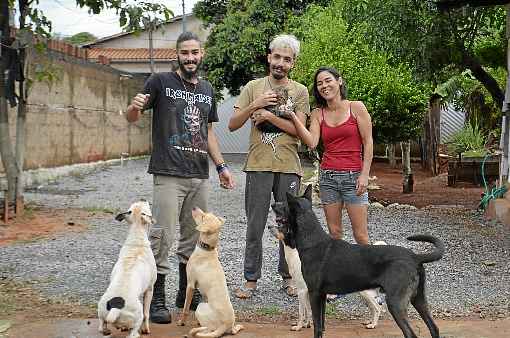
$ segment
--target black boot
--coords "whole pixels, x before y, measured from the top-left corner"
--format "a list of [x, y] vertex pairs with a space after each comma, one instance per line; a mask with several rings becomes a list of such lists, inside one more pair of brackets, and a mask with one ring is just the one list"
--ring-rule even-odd
[[[182, 263], [179, 263], [179, 287], [176, 298], [175, 302], [176, 308], [182, 309], [184, 306], [186, 295], [187, 281], [186, 264]], [[198, 289], [194, 289], [193, 295], [190, 307], [191, 311], [195, 311], [197, 307], [201, 300], [201, 296]]]
[[171, 317], [169, 311], [166, 307], [165, 302], [165, 275], [161, 274], [157, 274], [157, 279], [154, 285], [153, 297], [150, 306], [150, 321], [154, 323], [162, 324], [166, 324], [171, 323]]

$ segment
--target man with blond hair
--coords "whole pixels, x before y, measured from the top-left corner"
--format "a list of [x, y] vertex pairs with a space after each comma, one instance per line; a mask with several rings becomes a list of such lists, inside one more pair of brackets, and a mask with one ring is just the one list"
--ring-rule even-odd
[[[266, 225], [272, 194], [275, 201], [285, 201], [287, 191], [296, 195], [299, 191], [302, 169], [298, 154], [298, 143], [297, 134], [293, 122], [287, 119], [285, 112], [291, 110], [304, 123], [305, 115], [309, 114], [309, 96], [306, 87], [289, 78], [289, 73], [294, 66], [301, 45], [294, 35], [283, 35], [275, 36], [269, 46], [270, 52], [267, 56], [269, 67], [269, 75], [249, 82], [243, 89], [234, 107], [234, 112], [229, 122], [230, 132], [240, 128], [249, 120], [251, 124], [250, 145], [244, 169], [246, 173], [245, 206], [247, 220], [246, 243], [244, 261], [244, 277], [246, 281], [234, 293], [239, 298], [250, 298], [256, 290], [257, 280], [261, 277], [262, 257], [262, 237]], [[280, 244], [278, 273], [283, 277], [283, 288], [289, 296], [296, 296], [296, 290], [291, 280], [285, 258], [282, 244]]]

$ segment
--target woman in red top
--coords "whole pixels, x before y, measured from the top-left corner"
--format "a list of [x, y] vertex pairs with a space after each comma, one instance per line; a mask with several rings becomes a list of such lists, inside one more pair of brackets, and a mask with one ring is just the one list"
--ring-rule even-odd
[[373, 146], [371, 118], [364, 104], [360, 101], [347, 101], [345, 82], [336, 69], [328, 67], [322, 67], [315, 73], [313, 92], [318, 108], [312, 111], [310, 129], [305, 127], [293, 113], [289, 114], [294, 122], [299, 136], [311, 149], [315, 148], [321, 137], [324, 145], [324, 151], [320, 167], [320, 194], [330, 234], [334, 239], [342, 239], [342, 211], [345, 205], [352, 227], [355, 241], [359, 244], [369, 244], [369, 240], [367, 223], [368, 197], [367, 189], [368, 179], [373, 153]]

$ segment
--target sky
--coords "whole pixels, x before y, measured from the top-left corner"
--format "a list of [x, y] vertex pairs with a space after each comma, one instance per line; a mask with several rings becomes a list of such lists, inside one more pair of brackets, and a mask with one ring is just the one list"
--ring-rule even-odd
[[[40, 0], [38, 7], [52, 23], [52, 33], [58, 33], [63, 36], [70, 36], [80, 32], [89, 32], [99, 38], [112, 35], [121, 32], [117, 17], [114, 11], [103, 12], [97, 15], [88, 14], [87, 10], [76, 7], [76, 0]], [[164, 4], [174, 12], [174, 15], [182, 15], [182, 0], [151, 0]], [[193, 7], [198, 0], [185, 0], [185, 9], [186, 13], [190, 13]], [[136, 0], [129, 1], [135, 4]]]

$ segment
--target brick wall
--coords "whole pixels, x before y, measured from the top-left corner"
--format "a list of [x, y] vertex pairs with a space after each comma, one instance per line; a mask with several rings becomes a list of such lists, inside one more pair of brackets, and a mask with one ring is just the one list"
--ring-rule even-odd
[[[88, 62], [85, 58], [73, 56], [78, 52], [72, 47], [63, 53], [51, 50], [42, 55], [31, 53], [29, 68], [30, 77], [35, 79], [35, 73], [43, 69], [52, 69], [57, 76], [57, 80], [50, 83], [42, 81], [34, 81], [29, 94], [27, 110], [27, 130], [25, 160], [25, 169], [57, 166], [117, 158], [124, 152], [132, 155], [147, 154], [150, 150], [150, 117], [147, 113], [141, 120], [130, 125], [120, 113], [126, 109], [132, 97], [142, 88], [144, 79], [135, 75], [122, 77], [123, 73], [110, 67]], [[10, 108], [9, 118], [14, 145], [16, 118], [16, 108]], [[0, 172], [4, 171], [0, 162]]]

